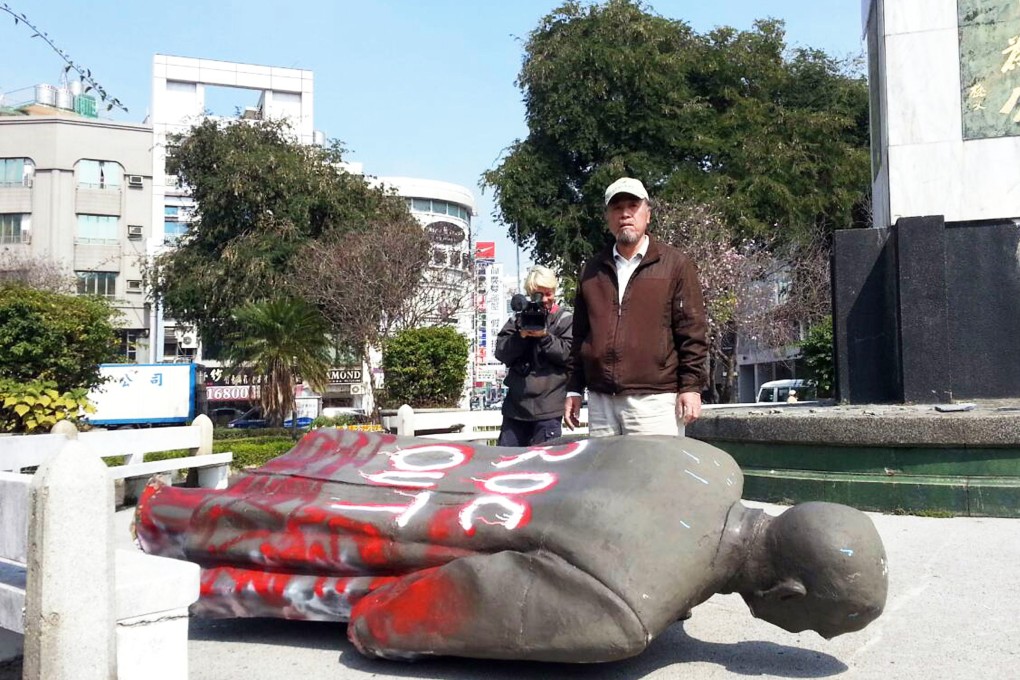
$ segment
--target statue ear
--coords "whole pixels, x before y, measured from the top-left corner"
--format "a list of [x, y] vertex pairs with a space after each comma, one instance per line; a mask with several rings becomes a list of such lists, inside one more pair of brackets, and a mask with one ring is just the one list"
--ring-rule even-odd
[[763, 599], [767, 599], [783, 601], [802, 597], [807, 594], [807, 590], [801, 581], [795, 578], [786, 578], [766, 590], [761, 592], [760, 595]]

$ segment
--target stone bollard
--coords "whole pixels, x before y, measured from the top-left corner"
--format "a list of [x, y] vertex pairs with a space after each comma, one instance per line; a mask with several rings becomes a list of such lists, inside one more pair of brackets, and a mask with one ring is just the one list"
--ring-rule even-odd
[[[227, 487], [230, 469], [226, 464], [222, 466], [206, 467], [189, 471], [189, 482], [191, 472], [197, 472], [197, 485], [202, 488], [223, 489]], [[193, 421], [191, 427], [199, 428], [200, 434], [200, 446], [192, 451], [192, 455], [205, 455], [213, 453], [213, 443], [214, 425], [211, 419], [205, 414], [200, 414]]]
[[53, 434], [63, 434], [69, 439], [77, 439], [79, 432], [75, 424], [67, 420], [61, 420], [54, 424], [50, 431]]
[[200, 434], [200, 446], [196, 449], [192, 450], [192, 455], [204, 455], [213, 453], [213, 434], [214, 426], [212, 421], [206, 414], [199, 414], [193, 421], [191, 427], [199, 428]]
[[[74, 440], [78, 439], [79, 431], [75, 424], [67, 420], [61, 420], [54, 424], [50, 431], [51, 434], [61, 434], [70, 440]], [[118, 479], [114, 481], [114, 494], [115, 508], [123, 505], [125, 501], [125, 491], [127, 484], [126, 480]]]
[[415, 436], [414, 421], [414, 412], [412, 407], [408, 404], [404, 404], [397, 410], [397, 436]]
[[32, 480], [30, 493], [23, 678], [29, 680], [110, 680], [116, 677], [113, 524], [113, 486], [104, 463], [77, 441], [69, 441], [57, 455], [42, 465]]

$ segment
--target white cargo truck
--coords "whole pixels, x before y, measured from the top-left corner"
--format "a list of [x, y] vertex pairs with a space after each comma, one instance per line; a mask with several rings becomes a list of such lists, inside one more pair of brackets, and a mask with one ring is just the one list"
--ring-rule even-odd
[[194, 364], [163, 364], [100, 364], [101, 374], [107, 381], [90, 391], [88, 397], [97, 410], [88, 416], [88, 421], [95, 426], [108, 427], [133, 426], [137, 427], [185, 424], [196, 416], [196, 370]]

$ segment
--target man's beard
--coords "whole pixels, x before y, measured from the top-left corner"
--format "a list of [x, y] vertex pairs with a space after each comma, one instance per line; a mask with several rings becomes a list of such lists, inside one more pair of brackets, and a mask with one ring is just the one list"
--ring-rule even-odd
[[642, 236], [635, 227], [622, 227], [618, 232], [617, 239], [617, 243], [628, 246], [637, 244], [640, 240]]

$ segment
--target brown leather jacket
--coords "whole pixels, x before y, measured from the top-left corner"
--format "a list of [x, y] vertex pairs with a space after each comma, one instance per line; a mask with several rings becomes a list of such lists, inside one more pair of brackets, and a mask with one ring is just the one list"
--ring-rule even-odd
[[633, 273], [625, 290], [623, 301], [619, 303], [618, 282], [611, 244], [585, 265], [575, 300], [572, 350], [569, 365], [568, 391], [582, 393], [585, 387], [597, 393], [634, 395], [675, 392], [700, 392], [707, 383], [707, 327], [701, 288], [694, 263], [680, 251], [649, 236], [650, 240], [646, 255]]

